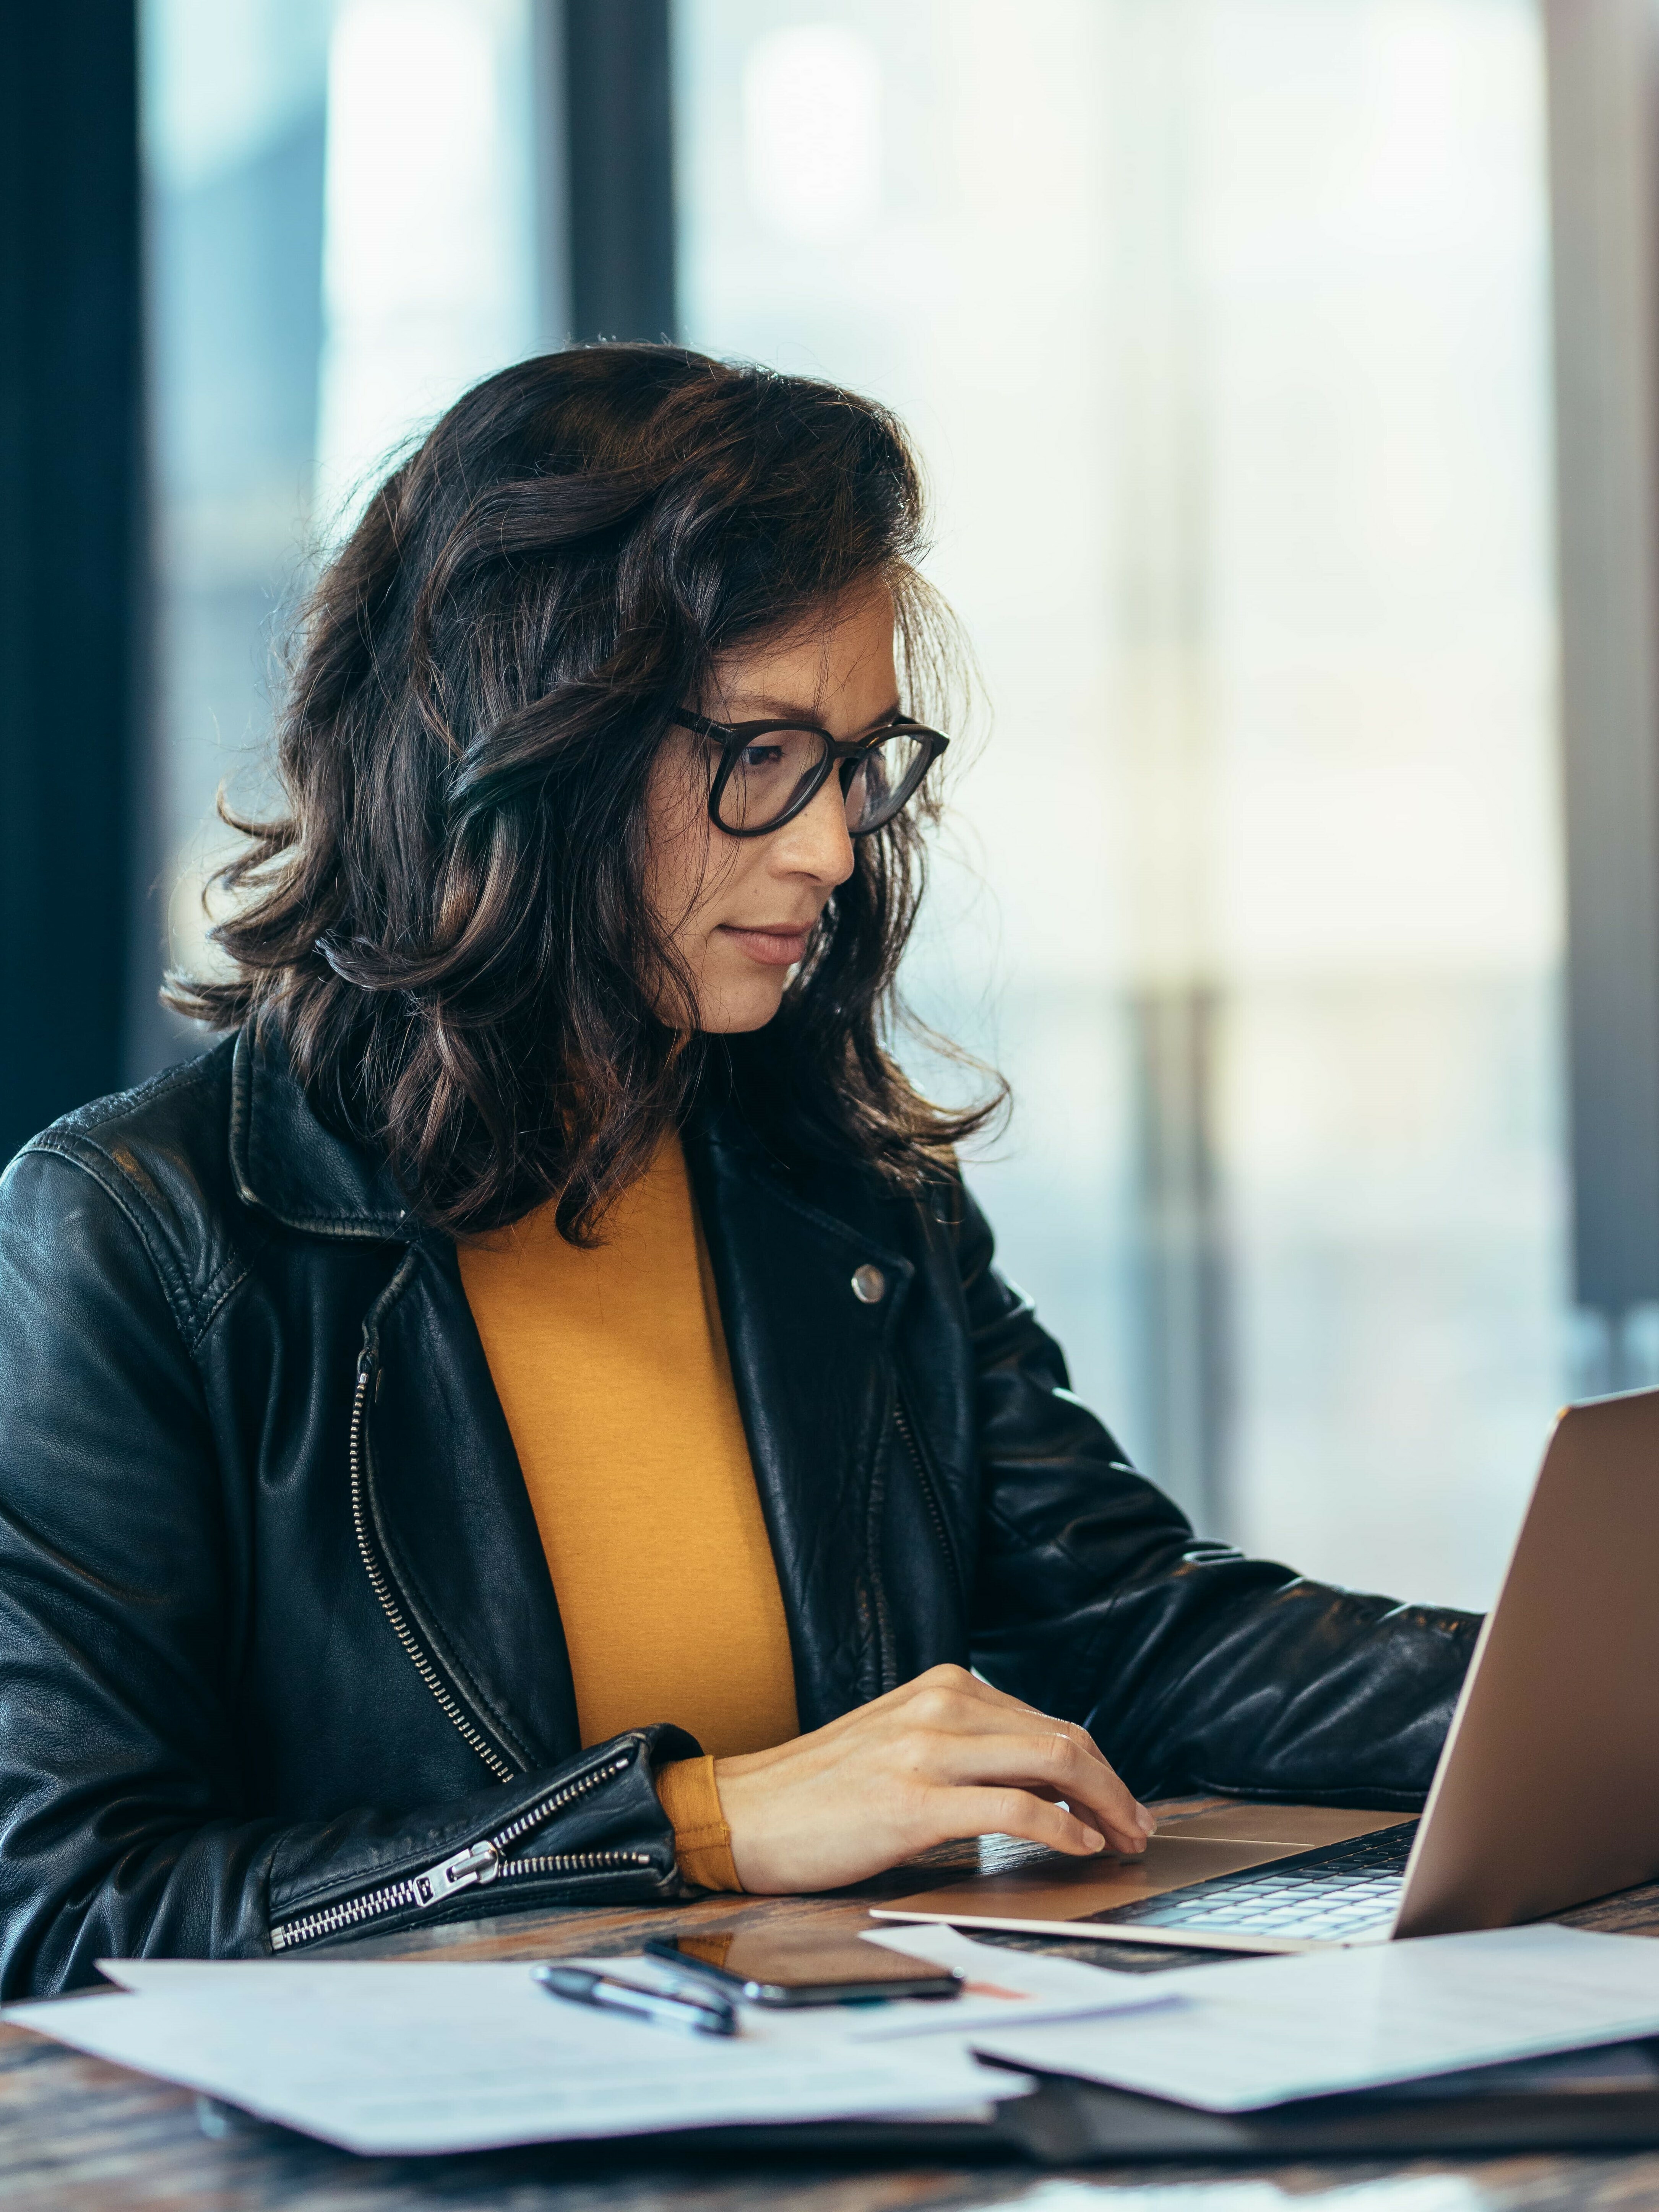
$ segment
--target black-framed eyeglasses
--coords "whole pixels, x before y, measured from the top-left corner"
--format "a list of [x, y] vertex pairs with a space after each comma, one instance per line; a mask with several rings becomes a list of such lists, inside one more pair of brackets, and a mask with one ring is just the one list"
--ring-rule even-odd
[[708, 811], [711, 819], [730, 836], [751, 838], [776, 830], [802, 813], [834, 772], [840, 776], [849, 835], [866, 836], [889, 823], [914, 797], [931, 766], [950, 743], [945, 735], [902, 718], [858, 740], [839, 741], [820, 727], [768, 720], [727, 725], [684, 709], [673, 717], [677, 725], [719, 744], [722, 754], [709, 791]]

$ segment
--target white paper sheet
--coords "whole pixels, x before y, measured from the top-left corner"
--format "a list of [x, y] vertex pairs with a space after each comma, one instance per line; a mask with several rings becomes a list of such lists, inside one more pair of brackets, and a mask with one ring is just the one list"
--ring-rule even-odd
[[719, 2125], [968, 2111], [1024, 2091], [1020, 2077], [979, 2065], [958, 2039], [873, 2048], [835, 2033], [804, 2038], [794, 2026], [778, 2034], [747, 2010], [743, 2036], [729, 2041], [673, 2032], [550, 1999], [522, 1964], [140, 1961], [112, 1967], [141, 1992], [22, 2003], [0, 2016], [75, 2047], [207, 2094], [359, 2153], [409, 2154]]
[[1659, 2033], [1659, 1942], [1542, 1924], [1192, 1969], [1158, 1978], [1176, 2001], [1145, 2013], [975, 2038], [975, 2048], [1024, 2066], [1094, 2080], [1218, 2112], [1245, 2112], [1300, 2098], [1390, 2084], [1445, 2072]]

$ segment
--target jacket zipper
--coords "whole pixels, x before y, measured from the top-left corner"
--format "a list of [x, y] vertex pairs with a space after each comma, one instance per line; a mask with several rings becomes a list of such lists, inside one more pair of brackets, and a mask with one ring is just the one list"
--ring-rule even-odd
[[458, 1891], [525, 1877], [619, 1871], [651, 1864], [650, 1853], [641, 1850], [606, 1850], [545, 1854], [532, 1858], [506, 1858], [511, 1845], [597, 1788], [628, 1769], [634, 1753], [611, 1757], [562, 1783], [489, 1838], [415, 1874], [273, 1926], [270, 1942], [274, 1952], [290, 1950], [348, 1929], [361, 1929], [396, 1912], [438, 1905]]
[[349, 1435], [349, 1489], [351, 1516], [356, 1543], [370, 1585], [395, 1635], [442, 1711], [496, 1779], [506, 1782], [516, 1779], [516, 1770], [502, 1759], [467, 1717], [410, 1629], [371, 1541], [366, 1508], [364, 1430], [370, 1388], [376, 1370], [374, 1353], [367, 1346], [359, 1358]]
[[945, 1559], [960, 1591], [962, 1582], [961, 1571], [935, 1485], [922, 1456], [900, 1387], [895, 1389], [894, 1423], [914, 1467], [927, 1510]]

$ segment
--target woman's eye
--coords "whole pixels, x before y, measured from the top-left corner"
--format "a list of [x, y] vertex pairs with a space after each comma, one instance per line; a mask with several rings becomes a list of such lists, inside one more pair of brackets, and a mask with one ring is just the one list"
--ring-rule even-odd
[[740, 757], [744, 768], [750, 769], [764, 769], [777, 766], [782, 759], [782, 746], [776, 744], [756, 744], [744, 748]]

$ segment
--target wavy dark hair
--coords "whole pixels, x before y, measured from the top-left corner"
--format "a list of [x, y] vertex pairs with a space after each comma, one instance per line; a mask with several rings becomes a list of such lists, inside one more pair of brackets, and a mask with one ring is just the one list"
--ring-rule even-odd
[[507, 1224], [551, 1198], [562, 1235], [586, 1244], [704, 1082], [725, 1083], [778, 1152], [854, 1154], [885, 1177], [913, 1187], [996, 1107], [951, 1113], [922, 1097], [890, 1053], [897, 968], [921, 891], [927, 802], [856, 844], [855, 872], [836, 892], [773, 1022], [749, 1036], [690, 1039], [660, 1018], [650, 980], [677, 973], [674, 952], [642, 890], [647, 781], [677, 706], [699, 698], [717, 658], [744, 641], [809, 630], [846, 591], [880, 579], [893, 591], [909, 708], [933, 705], [952, 656], [948, 617], [916, 575], [923, 510], [918, 469], [900, 424], [878, 405], [830, 385], [665, 347], [602, 344], [523, 362], [469, 391], [382, 484], [303, 608], [276, 750], [285, 805], [268, 820], [221, 812], [249, 842], [215, 880], [231, 910], [211, 933], [230, 966], [224, 978], [169, 976], [172, 1006], [218, 1030], [252, 1024], [281, 1042], [313, 1105], [331, 1125], [381, 1149], [422, 1217], [457, 1235]]

